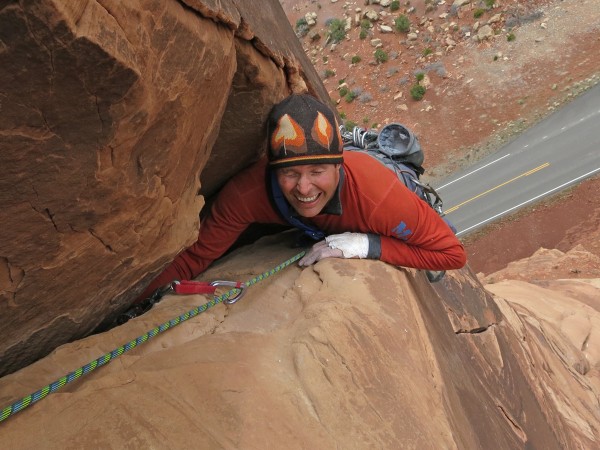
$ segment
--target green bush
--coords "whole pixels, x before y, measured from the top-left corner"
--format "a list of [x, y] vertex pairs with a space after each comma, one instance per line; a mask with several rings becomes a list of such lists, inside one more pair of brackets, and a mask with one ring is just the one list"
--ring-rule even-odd
[[423, 56], [427, 56], [433, 53], [433, 50], [430, 48], [428, 47], [423, 50]]
[[310, 28], [305, 18], [299, 18], [296, 23], [295, 30], [296, 34], [300, 37], [305, 37], [308, 33]]
[[410, 94], [413, 99], [417, 101], [421, 100], [425, 94], [426, 90], [425, 87], [418, 84], [416, 84], [412, 86], [410, 90]]
[[324, 77], [327, 78], [329, 78], [335, 75], [335, 71], [334, 71], [330, 69], [326, 69], [324, 73]]
[[301, 18], [299, 18], [296, 22], [296, 29], [300, 28], [298, 27], [306, 26], [308, 25], [307, 20], [303, 17]]
[[339, 89], [339, 93], [341, 97], [345, 97], [349, 92], [349, 89], [346, 87], [342, 87]]
[[349, 93], [348, 91], [344, 97], [347, 103], [351, 103], [358, 95], [354, 92], [352, 91], [349, 91]]
[[360, 62], [361, 61], [361, 57], [358, 55], [354, 55], [353, 57], [352, 55], [351, 62], [352, 64], [356, 64]]
[[345, 21], [340, 19], [334, 19], [329, 22], [327, 35], [329, 40], [334, 43], [338, 43], [342, 41], [346, 36], [345, 25]]
[[390, 9], [391, 11], [395, 11], [399, 10], [400, 6], [400, 4], [399, 0], [393, 0], [390, 5]]
[[375, 50], [374, 55], [375, 59], [378, 63], [382, 63], [387, 61], [388, 59], [388, 55], [383, 49], [379, 48]]
[[416, 80], [419, 82], [423, 80], [425, 76], [425, 73], [423, 72], [418, 72], [415, 76]]
[[357, 126], [357, 123], [351, 120], [346, 120], [344, 124], [344, 125], [346, 129], [351, 131], [352, 130]]
[[398, 32], [407, 33], [410, 29], [410, 19], [405, 15], [400, 15], [400, 16], [396, 18], [394, 22], [395, 28]]
[[474, 18], [477, 19], [481, 17], [485, 12], [485, 10], [481, 8], [476, 8], [474, 12]]
[[360, 33], [359, 34], [359, 38], [362, 40], [366, 39], [367, 35], [368, 37], [368, 33], [365, 29], [361, 29]]
[[368, 117], [364, 117], [362, 121], [364, 125], [365, 124], [366, 125], [369, 121], [370, 119]]
[[487, 8], [492, 8], [494, 6], [495, 2], [495, 0], [485, 0], [485, 4]]
[[340, 118], [343, 120], [345, 120], [347, 116], [346, 117], [346, 113], [342, 111], [341, 113], [340, 111]]
[[360, 25], [361, 29], [365, 30], [369, 30], [372, 26], [371, 22], [367, 19], [363, 19], [360, 21]]
[[515, 34], [511, 32], [507, 36], [507, 41], [511, 42], [515, 40], [516, 38]]

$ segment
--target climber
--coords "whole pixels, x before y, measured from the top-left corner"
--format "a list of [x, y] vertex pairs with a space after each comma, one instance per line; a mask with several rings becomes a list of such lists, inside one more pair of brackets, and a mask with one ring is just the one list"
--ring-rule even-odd
[[268, 155], [231, 179], [220, 192], [208, 216], [202, 220], [197, 242], [178, 256], [147, 288], [139, 299], [145, 299], [150, 293], [174, 280], [189, 280], [201, 273], [215, 260], [225, 253], [251, 223], [290, 224], [319, 240], [299, 262], [299, 266], [307, 266], [326, 258], [363, 258], [378, 259], [394, 265], [441, 272], [463, 267], [467, 261], [464, 248], [447, 224], [435, 211], [400, 182], [394, 173], [369, 155], [359, 152], [344, 152], [336, 117], [331, 109], [308, 94], [293, 94], [273, 107], [268, 118]]

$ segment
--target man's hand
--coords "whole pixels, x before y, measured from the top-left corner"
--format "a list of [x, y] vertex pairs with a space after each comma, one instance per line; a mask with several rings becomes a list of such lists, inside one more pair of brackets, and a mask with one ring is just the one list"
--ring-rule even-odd
[[326, 258], [366, 258], [369, 250], [369, 243], [367, 234], [346, 232], [346, 233], [328, 236], [325, 240], [314, 244], [310, 251], [298, 262], [300, 266], [305, 267]]
[[311, 265], [323, 259], [328, 258], [343, 258], [343, 252], [339, 249], [334, 249], [330, 248], [326, 241], [324, 240], [313, 245], [310, 251], [302, 258], [298, 262], [299, 266], [304, 267]]

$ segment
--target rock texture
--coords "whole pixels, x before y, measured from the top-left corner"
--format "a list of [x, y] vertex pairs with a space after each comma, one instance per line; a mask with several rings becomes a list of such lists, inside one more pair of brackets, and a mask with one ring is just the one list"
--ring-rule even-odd
[[600, 257], [586, 250], [581, 243], [565, 253], [557, 249], [548, 249], [540, 248], [531, 257], [511, 262], [505, 268], [487, 276], [482, 274], [478, 275], [482, 282], [489, 284], [495, 283], [507, 279], [529, 281], [551, 280], [559, 278], [600, 278]]
[[[454, 272], [434, 286], [428, 283], [423, 273], [368, 260], [325, 260], [307, 269], [291, 267], [251, 287], [243, 300], [234, 306], [219, 305], [173, 329], [7, 419], [0, 434], [0, 447], [7, 448], [52, 448], [152, 448], [160, 445], [175, 448], [355, 448], [560, 449], [596, 448], [599, 428], [598, 373], [584, 368], [587, 356], [595, 369], [598, 352], [597, 338], [587, 340], [585, 355], [579, 350], [585, 331], [570, 341], [562, 331], [576, 329], [584, 314], [595, 325], [599, 312], [584, 304], [586, 298], [598, 298], [599, 281], [587, 282], [568, 306], [577, 310], [570, 323], [545, 306], [540, 314], [535, 290], [521, 289], [518, 303], [492, 298], [469, 271]], [[183, 297], [169, 296], [147, 314], [109, 332], [63, 346], [48, 357], [16, 373], [0, 379], [0, 401], [4, 406], [166, 321], [208, 300], [198, 296]], [[252, 246], [237, 250], [203, 275], [206, 280], [221, 278], [247, 280], [294, 255], [284, 234], [264, 239]]]
[[76, 2], [23, 0], [0, 2], [0, 200], [3, 207], [0, 216], [0, 312], [4, 335], [0, 347], [0, 375], [6, 374], [46, 354], [57, 345], [89, 333], [107, 316], [123, 308], [172, 257], [195, 240], [203, 195], [210, 194], [231, 175], [260, 154], [264, 140], [264, 120], [271, 105], [291, 92], [306, 88], [325, 99], [325, 91], [295, 37], [278, 2], [199, 1], [89, 0]]

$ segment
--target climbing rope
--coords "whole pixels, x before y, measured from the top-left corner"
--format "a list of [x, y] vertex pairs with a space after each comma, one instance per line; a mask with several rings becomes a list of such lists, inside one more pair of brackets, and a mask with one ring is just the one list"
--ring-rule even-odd
[[[235, 288], [222, 295], [177, 317], [154, 328], [143, 335], [119, 347], [89, 363], [71, 372], [37, 391], [2, 409], [0, 415], [0, 423], [9, 417], [44, 398], [49, 394], [55, 392], [67, 384], [72, 382], [89, 373], [97, 368], [106, 364], [116, 358], [153, 338], [159, 334], [180, 324], [187, 320], [232, 297], [238, 297], [240, 289]], [[306, 253], [303, 251], [272, 269], [257, 276], [245, 283], [246, 287], [257, 283], [270, 276], [275, 274], [301, 258]]]

